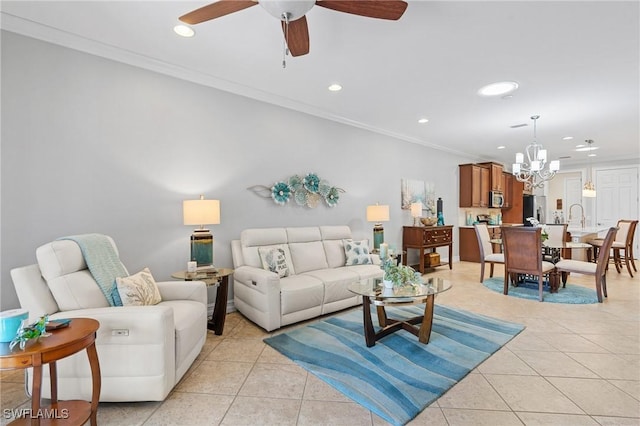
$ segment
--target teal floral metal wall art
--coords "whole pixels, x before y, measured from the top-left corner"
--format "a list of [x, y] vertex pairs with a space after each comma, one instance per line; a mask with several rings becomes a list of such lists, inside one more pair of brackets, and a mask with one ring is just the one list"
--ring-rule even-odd
[[262, 185], [257, 185], [247, 188], [263, 198], [272, 198], [278, 205], [286, 205], [292, 198], [297, 205], [311, 208], [315, 208], [323, 201], [328, 207], [334, 207], [339, 202], [340, 194], [345, 192], [343, 189], [332, 186], [325, 180], [319, 178], [317, 174], [313, 173], [309, 173], [305, 176], [293, 175], [286, 181], [278, 181], [270, 187]]

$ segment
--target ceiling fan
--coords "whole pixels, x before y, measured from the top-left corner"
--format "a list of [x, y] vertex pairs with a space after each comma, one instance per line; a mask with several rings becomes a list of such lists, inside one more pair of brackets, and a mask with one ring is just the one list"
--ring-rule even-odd
[[180, 21], [190, 24], [196, 24], [221, 17], [259, 4], [269, 13], [281, 21], [286, 45], [292, 56], [300, 56], [309, 53], [309, 36], [307, 22], [305, 14], [315, 5], [341, 12], [368, 17], [391, 20], [398, 20], [403, 14], [407, 6], [407, 2], [400, 0], [221, 0], [190, 12], [180, 17]]

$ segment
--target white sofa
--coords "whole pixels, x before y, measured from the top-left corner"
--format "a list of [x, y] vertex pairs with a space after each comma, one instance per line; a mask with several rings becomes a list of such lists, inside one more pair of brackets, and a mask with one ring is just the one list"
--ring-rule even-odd
[[[382, 277], [383, 273], [379, 265], [379, 257], [371, 254], [372, 264], [364, 264], [345, 266], [346, 258], [343, 240], [353, 239], [349, 226], [321, 226], [319, 227], [302, 227], [249, 229], [242, 231], [240, 239], [231, 241], [234, 267], [234, 300], [235, 308], [256, 324], [268, 331], [287, 325], [347, 308], [361, 303], [361, 298], [348, 291], [348, 284], [364, 279]], [[290, 257], [291, 275], [281, 278], [278, 273], [264, 269], [259, 252], [260, 247], [281, 246]]]
[[[100, 324], [97, 334], [96, 345], [101, 371], [101, 384], [100, 401], [110, 402], [123, 401], [162, 401], [192, 364], [204, 345], [207, 332], [207, 298], [206, 285], [200, 281], [182, 282], [157, 282], [162, 300], [159, 304], [148, 306], [111, 306], [88, 270], [78, 244], [70, 240], [58, 240], [39, 247], [35, 253], [39, 263], [13, 269], [11, 274], [21, 306], [28, 310], [31, 322], [48, 313], [50, 319], [84, 317], [96, 319]], [[57, 362], [58, 394], [59, 399], [91, 399], [92, 382], [86, 353], [82, 351]], [[43, 373], [42, 397], [50, 398], [49, 370], [45, 368]], [[26, 384], [31, 388], [31, 370]]]

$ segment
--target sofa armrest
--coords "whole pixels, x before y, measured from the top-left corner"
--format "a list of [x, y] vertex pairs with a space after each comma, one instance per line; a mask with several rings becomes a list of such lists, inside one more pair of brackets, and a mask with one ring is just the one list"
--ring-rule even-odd
[[280, 278], [276, 273], [250, 266], [242, 266], [234, 270], [234, 285], [242, 284], [255, 290], [263, 294], [267, 295], [274, 292], [280, 295]]
[[206, 284], [202, 281], [166, 281], [157, 283], [160, 293], [163, 300], [191, 300], [200, 302], [206, 305], [208, 302]]
[[49, 316], [49, 319], [64, 318], [91, 318], [99, 321], [100, 326], [97, 332], [96, 345], [111, 344], [120, 344], [143, 345], [147, 344], [162, 345], [170, 341], [173, 348], [175, 330], [173, 310], [170, 306], [154, 305], [152, 306], [127, 306], [83, 309], [59, 312]]

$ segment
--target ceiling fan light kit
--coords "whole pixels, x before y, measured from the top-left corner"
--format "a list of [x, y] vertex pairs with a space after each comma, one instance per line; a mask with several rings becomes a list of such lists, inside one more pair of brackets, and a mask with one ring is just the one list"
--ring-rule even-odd
[[[271, 15], [280, 20], [285, 40], [285, 56], [290, 52], [292, 56], [301, 56], [309, 53], [309, 33], [306, 19], [306, 15], [315, 5], [340, 12], [374, 18], [390, 20], [398, 20], [403, 14], [408, 4], [401, 0], [301, 0], [220, 0], [181, 16], [179, 20], [188, 24], [197, 24], [224, 16], [259, 4]], [[284, 60], [282, 66], [286, 66]]]

